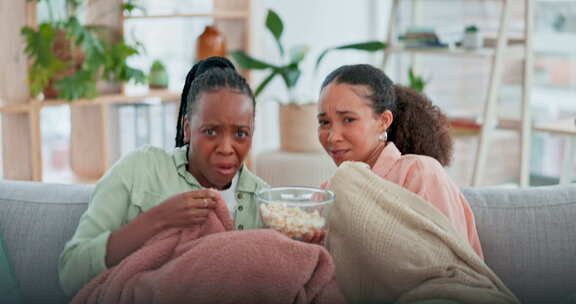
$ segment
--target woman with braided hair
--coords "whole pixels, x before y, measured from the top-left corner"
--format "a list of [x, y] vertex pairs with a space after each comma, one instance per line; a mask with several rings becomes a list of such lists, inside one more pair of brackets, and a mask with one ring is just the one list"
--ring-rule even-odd
[[59, 266], [60, 283], [66, 293], [73, 295], [98, 274], [119, 263], [142, 246], [148, 239], [165, 229], [203, 223], [218, 200], [224, 200], [232, 216], [236, 229], [252, 229], [260, 226], [254, 192], [268, 185], [250, 172], [243, 164], [251, 145], [254, 130], [255, 100], [250, 87], [228, 59], [220, 57], [212, 57], [196, 63], [188, 74], [182, 94], [177, 127], [176, 147], [173, 153], [149, 146], [138, 149], [118, 161], [100, 180], [92, 194], [88, 208], [81, 218], [75, 234], [65, 247], [60, 257]]

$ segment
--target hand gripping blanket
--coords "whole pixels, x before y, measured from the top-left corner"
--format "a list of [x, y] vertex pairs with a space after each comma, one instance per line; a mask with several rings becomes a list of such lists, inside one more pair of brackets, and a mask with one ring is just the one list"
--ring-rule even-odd
[[475, 252], [464, 237], [453, 228], [448, 219], [430, 203], [403, 187], [383, 179], [375, 174], [363, 163], [346, 162], [340, 165], [330, 183], [330, 189], [336, 193], [336, 200], [330, 214], [327, 246], [336, 265], [336, 276], [340, 287], [349, 303], [405, 303], [418, 302], [435, 303], [443, 301], [461, 303], [519, 303], [516, 298]]
[[219, 203], [214, 212], [210, 214], [206, 222], [186, 229], [167, 229], [151, 239], [140, 249], [124, 259], [120, 264], [102, 273], [85, 286], [76, 296], [71, 303], [132, 303], [136, 304], [153, 303], [346, 303], [335, 282], [335, 269], [330, 255], [323, 247], [292, 240], [276, 231], [268, 230], [232, 231], [232, 221], [224, 203]]

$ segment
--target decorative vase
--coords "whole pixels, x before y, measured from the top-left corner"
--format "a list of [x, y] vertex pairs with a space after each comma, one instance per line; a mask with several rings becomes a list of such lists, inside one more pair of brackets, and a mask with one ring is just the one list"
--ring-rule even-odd
[[197, 38], [196, 57], [197, 61], [213, 56], [226, 56], [226, 41], [224, 37], [220, 32], [215, 26], [206, 26], [205, 31]]
[[319, 142], [317, 134], [318, 125], [316, 116], [317, 110], [317, 104], [288, 104], [286, 105], [281, 105], [279, 109], [280, 131], [280, 150], [287, 152], [315, 152], [322, 151], [322, 147]]

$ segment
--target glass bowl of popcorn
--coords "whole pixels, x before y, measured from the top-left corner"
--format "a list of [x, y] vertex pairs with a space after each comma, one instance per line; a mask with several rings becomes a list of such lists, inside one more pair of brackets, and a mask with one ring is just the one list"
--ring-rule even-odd
[[319, 233], [324, 230], [327, 230], [327, 221], [331, 206], [334, 201], [335, 196], [333, 192], [317, 188], [301, 187], [271, 187], [273, 188], [262, 189], [256, 193], [256, 199], [258, 203], [260, 217], [265, 228], [271, 228], [280, 232], [291, 238], [300, 240], [307, 234]]

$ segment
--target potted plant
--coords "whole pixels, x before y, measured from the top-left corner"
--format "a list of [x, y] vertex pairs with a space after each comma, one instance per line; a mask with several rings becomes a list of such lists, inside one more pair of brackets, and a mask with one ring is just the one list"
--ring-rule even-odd
[[150, 72], [148, 76], [148, 83], [150, 89], [167, 89], [169, 81], [169, 77], [165, 67], [163, 63], [159, 60], [155, 60], [150, 68]]
[[26, 39], [25, 52], [31, 62], [28, 75], [31, 96], [35, 96], [44, 91], [44, 98], [53, 98], [57, 97], [69, 100], [95, 97], [97, 93], [96, 88], [97, 81], [101, 79], [114, 82], [119, 81], [133, 81], [144, 84], [146, 77], [141, 70], [130, 67], [127, 63], [127, 57], [139, 54], [139, 49], [123, 42], [113, 42], [109, 39], [105, 39], [104, 27], [99, 26], [82, 24], [77, 17], [85, 6], [84, 0], [64, 0], [66, 7], [63, 18], [57, 18], [53, 7], [55, 3], [49, 0], [31, 0], [45, 3], [49, 11], [50, 20], [42, 23], [36, 29], [29, 27], [23, 27], [20, 32]]
[[[315, 133], [309, 131], [316, 129], [316, 104], [299, 104], [296, 99], [295, 91], [302, 72], [300, 65], [310, 49], [305, 45], [294, 46], [288, 52], [281, 40], [284, 29], [284, 25], [279, 15], [272, 10], [268, 10], [265, 25], [275, 40], [282, 62], [278, 65], [254, 58], [242, 51], [232, 51], [231, 55], [236, 63], [243, 69], [254, 70], [267, 70], [268, 74], [254, 91], [257, 98], [271, 81], [278, 76], [282, 79], [288, 94], [288, 100], [280, 105], [280, 150], [290, 152], [307, 152], [316, 151], [321, 149]], [[338, 50], [351, 49], [369, 51], [377, 51], [382, 50], [387, 46], [381, 41], [370, 41], [334, 47], [324, 50], [316, 60], [316, 67], [318, 67], [325, 56], [332, 50]]]
[[474, 25], [471, 25], [466, 27], [464, 33], [462, 41], [462, 46], [463, 48], [472, 50], [481, 48], [483, 45], [483, 38], [479, 32], [478, 27]]

